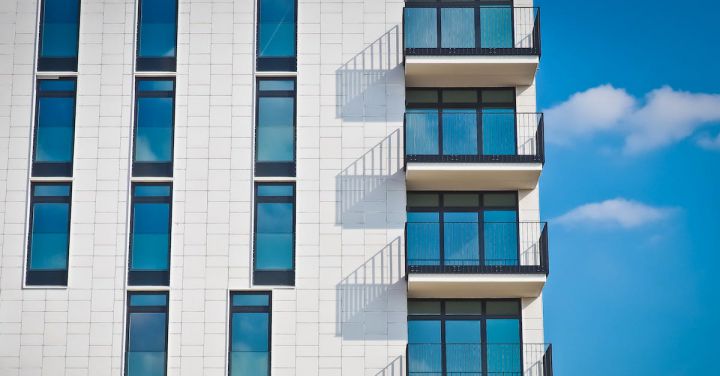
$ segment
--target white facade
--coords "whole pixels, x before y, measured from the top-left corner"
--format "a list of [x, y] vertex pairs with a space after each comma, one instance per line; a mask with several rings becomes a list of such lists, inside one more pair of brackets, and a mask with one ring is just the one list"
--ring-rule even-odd
[[[297, 179], [254, 178], [255, 77], [288, 74], [255, 73], [255, 0], [179, 0], [177, 69], [176, 78], [175, 130], [168, 354], [168, 375], [228, 375], [228, 292], [247, 290], [272, 291], [272, 375], [400, 376], [406, 373], [407, 299], [404, 258], [404, 228], [406, 217], [406, 190], [402, 143], [405, 87], [402, 44], [403, 0], [298, 0], [297, 48]], [[2, 0], [0, 12], [0, 376], [33, 375], [122, 375], [124, 371], [126, 300], [127, 288], [129, 191], [130, 171], [135, 76], [134, 70], [136, 17], [136, 0], [82, 0], [81, 8], [68, 288], [24, 287], [29, 207], [30, 158], [33, 128], [35, 79], [52, 73], [35, 72], [39, 0]], [[297, 183], [295, 287], [252, 286], [253, 189], [254, 181], [293, 181]], [[522, 298], [523, 341], [543, 344], [542, 297]], [[519, 191], [519, 220], [540, 220], [538, 187]], [[517, 88], [517, 112], [536, 112], [534, 84]]]

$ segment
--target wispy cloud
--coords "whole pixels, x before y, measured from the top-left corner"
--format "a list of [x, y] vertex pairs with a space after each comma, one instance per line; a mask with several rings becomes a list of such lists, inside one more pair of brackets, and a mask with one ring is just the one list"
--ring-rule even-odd
[[660, 148], [685, 139], [704, 126], [714, 125], [720, 122], [720, 94], [695, 93], [675, 90], [667, 86], [648, 92], [643, 99], [635, 98], [625, 90], [608, 85], [602, 85], [573, 95], [566, 101], [547, 110], [548, 141], [560, 144], [568, 144], [578, 139], [601, 133], [611, 133], [620, 135], [624, 138], [623, 149], [626, 153], [640, 153]]
[[569, 225], [588, 226], [600, 224], [605, 225], [616, 225], [625, 228], [634, 228], [661, 221], [666, 219], [672, 215], [676, 210], [675, 208], [655, 207], [635, 201], [622, 198], [616, 198], [600, 202], [584, 204], [576, 208], [557, 218], [554, 222]]
[[712, 150], [716, 150], [720, 151], [720, 134], [719, 134], [715, 136], [704, 135], [700, 137], [698, 141], [698, 145], [706, 149]]

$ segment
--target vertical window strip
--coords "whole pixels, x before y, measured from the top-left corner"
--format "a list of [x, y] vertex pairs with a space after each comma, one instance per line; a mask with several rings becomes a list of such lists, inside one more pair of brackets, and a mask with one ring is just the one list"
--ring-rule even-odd
[[255, 142], [256, 151], [255, 156], [255, 176], [272, 177], [294, 177], [296, 173], [296, 80], [292, 78], [264, 78], [257, 81], [256, 123]]
[[77, 71], [78, 59], [80, 4], [80, 0], [41, 0], [38, 46], [38, 71], [71, 72]]
[[136, 71], [176, 71], [178, 4], [177, 0], [141, 0], [138, 9], [137, 42], [137, 50]]
[[232, 292], [230, 298], [229, 376], [266, 376], [270, 375], [271, 343], [271, 292]]
[[150, 375], [159, 376], [167, 374], [168, 323], [168, 292], [129, 292], [128, 297], [125, 368], [125, 376], [143, 376]]
[[32, 176], [37, 177], [72, 177], [76, 110], [76, 78], [65, 77], [57, 79], [37, 79], [36, 90], [37, 90], [33, 137]]
[[134, 177], [173, 177], [174, 138], [175, 100], [175, 78], [138, 78], [136, 82], [135, 105], [135, 113], [132, 173]]
[[288, 71], [293, 72], [297, 70], [296, 52], [297, 48], [297, 0], [258, 0], [257, 45], [257, 62], [256, 70], [261, 71]]
[[31, 183], [30, 220], [27, 256], [26, 285], [37, 286], [67, 286], [68, 280], [69, 247], [71, 211], [71, 183]]
[[295, 282], [295, 185], [291, 183], [257, 183], [255, 189], [254, 253], [253, 262], [254, 269], [253, 280], [255, 285], [284, 285], [293, 286]]
[[172, 211], [172, 183], [134, 183], [132, 187], [131, 220], [128, 285], [168, 286], [170, 274]]

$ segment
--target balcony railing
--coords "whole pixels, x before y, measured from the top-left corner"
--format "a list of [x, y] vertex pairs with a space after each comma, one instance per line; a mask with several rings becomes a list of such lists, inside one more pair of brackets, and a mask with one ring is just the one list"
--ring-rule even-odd
[[491, 112], [485, 111], [446, 109], [432, 110], [410, 110], [405, 115], [404, 133], [405, 141], [406, 162], [463, 162], [467, 163], [482, 162], [538, 163], [544, 163], [544, 121], [542, 113]]
[[471, 344], [461, 343], [413, 343], [407, 345], [407, 362], [408, 376], [553, 376], [552, 361], [552, 346], [548, 344], [485, 344], [475, 343]]
[[452, 4], [445, 2], [439, 4], [417, 3], [406, 3], [404, 11], [404, 46], [406, 55], [495, 55], [540, 56], [540, 19], [539, 8], [522, 8], [498, 5], [476, 5], [460, 2]]
[[406, 273], [417, 273], [518, 274], [549, 274], [547, 224], [543, 222], [408, 222], [405, 227], [406, 249]]

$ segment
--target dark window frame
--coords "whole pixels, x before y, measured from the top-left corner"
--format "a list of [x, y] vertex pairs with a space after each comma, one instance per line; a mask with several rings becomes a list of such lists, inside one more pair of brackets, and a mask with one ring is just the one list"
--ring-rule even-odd
[[[232, 375], [232, 363], [233, 321], [232, 313], [268, 313], [268, 347], [267, 351], [268, 355], [268, 374], [271, 374], [272, 354], [272, 291], [231, 291], [229, 297], [229, 309], [228, 362], [228, 375]], [[233, 304], [233, 297], [239, 295], [263, 295], [268, 297], [268, 306], [237, 306]]]
[[[171, 265], [172, 237], [173, 194], [173, 184], [170, 182], [133, 182], [131, 185], [131, 207], [129, 239], [128, 261], [128, 285], [133, 286], [169, 286]], [[135, 214], [135, 204], [139, 202], [142, 203], [165, 203], [169, 205], [168, 224], [168, 238], [167, 261], [168, 267], [166, 271], [156, 270], [132, 270], [132, 263], [133, 249]], [[169, 196], [153, 196], [135, 197], [135, 191], [138, 186], [164, 186], [169, 187]]]
[[[32, 167], [31, 172], [33, 177], [65, 177], [69, 178], [73, 176], [75, 136], [77, 117], [77, 78], [64, 76], [57, 78], [38, 78], [35, 83], [35, 88], [36, 92], [33, 131]], [[37, 162], [36, 159], [38, 145], [37, 145], [39, 129], [40, 105], [41, 98], [71, 98], [73, 102], [73, 112], [72, 143], [70, 146], [72, 156], [70, 162]], [[75, 87], [75, 91], [41, 91], [40, 86], [40, 81], [70, 81], [74, 83]]]
[[[410, 102], [406, 94], [406, 114], [411, 110], [433, 110], [437, 111], [438, 121], [438, 151], [437, 155], [408, 154], [413, 161], [428, 159], [440, 159], [448, 157], [455, 157], [451, 154], [445, 154], [443, 150], [443, 110], [462, 110], [475, 111], [476, 116], [477, 138], [477, 154], [470, 154], [466, 156], [475, 157], [491, 157], [491, 155], [484, 153], [483, 134], [483, 115], [485, 108], [496, 108], [511, 109], [515, 115], [513, 118], [513, 124], [514, 148], [513, 153], [507, 156], [511, 158], [518, 158], [518, 151], [517, 92], [516, 87], [480, 88], [464, 88], [460, 87], [454, 88], [415, 87], [406, 88], [406, 93], [409, 91], [435, 91], [438, 99], [435, 103], [431, 102]], [[452, 91], [459, 90], [472, 91], [476, 91], [477, 101], [473, 103], [469, 102], [446, 102], [442, 99], [444, 90]], [[483, 97], [483, 92], [502, 91], [508, 91], [512, 89], [512, 102], [486, 102]], [[460, 155], [461, 158], [466, 155]]]
[[43, 36], [45, 25], [45, 0], [42, 0], [40, 4], [39, 30], [38, 37], [38, 52], [37, 71], [50, 72], [78, 72], [78, 59], [80, 47], [80, 22], [82, 7], [82, 1], [78, 0], [78, 12], [77, 16], [78, 22], [77, 47], [76, 56], [73, 58], [58, 58], [44, 57], [42, 56], [43, 46]]
[[295, 39], [294, 43], [295, 57], [260, 57], [260, 33], [262, 0], [258, 0], [257, 4], [256, 42], [256, 71], [261, 72], [297, 72], [298, 39], [298, 1], [294, 0], [294, 11]]
[[[484, 240], [485, 232], [484, 228], [486, 211], [515, 211], [517, 220], [515, 221], [517, 234], [520, 234], [519, 207], [519, 193], [516, 191], [408, 191], [406, 195], [415, 194], [438, 194], [438, 206], [406, 206], [406, 213], [438, 213], [439, 247], [439, 268], [445, 268], [449, 266], [445, 264], [444, 217], [445, 212], [458, 213], [478, 213], [478, 237], [479, 241], [478, 246], [479, 266], [484, 267], [492, 267], [498, 270], [503, 270], [506, 268], [517, 268], [514, 266], [494, 266], [486, 265], [485, 261], [485, 247]], [[478, 195], [479, 199], [479, 206], [444, 206], [445, 194], [469, 194]], [[513, 194], [515, 206], [491, 206], [489, 209], [484, 203], [484, 199], [486, 194]], [[517, 252], [517, 260], [521, 260], [520, 239], [518, 235], [517, 243], [515, 248]], [[456, 270], [461, 271], [465, 269], [474, 269], [474, 267], [452, 266]], [[410, 220], [406, 223], [413, 223]], [[407, 232], [404, 237], [407, 239]]]
[[[296, 260], [296, 248], [297, 236], [296, 232], [297, 220], [297, 188], [295, 182], [256, 182], [254, 186], [254, 207], [253, 230], [253, 285], [266, 286], [295, 286]], [[291, 203], [293, 206], [292, 231], [292, 270], [269, 271], [261, 270], [257, 270], [257, 257], [258, 203], [262, 202], [269, 203]], [[293, 188], [293, 196], [258, 196], [258, 188], [265, 185], [270, 186], [286, 186], [291, 185]]]
[[[254, 154], [255, 176], [262, 177], [296, 177], [297, 153], [297, 81], [296, 77], [258, 77], [255, 84], [257, 93], [255, 103], [255, 117]], [[260, 98], [268, 98], [274, 97], [287, 98], [293, 98], [293, 158], [292, 162], [268, 162], [258, 161], [259, 132], [260, 110]], [[290, 91], [284, 90], [260, 91], [260, 81], [293, 81], [294, 90]]]
[[[174, 170], [174, 159], [176, 108], [176, 94], [177, 90], [175, 77], [137, 77], [135, 84], [133, 135], [132, 162], [132, 177], [172, 177]], [[172, 100], [172, 114], [170, 156], [170, 162], [136, 162], [136, 156], [138, 125], [138, 103], [140, 98], [169, 98]], [[140, 91], [139, 84], [144, 81], [170, 81], [173, 85], [173, 91]]]
[[[481, 355], [481, 375], [488, 375], [487, 354], [487, 319], [518, 319], [518, 325], [520, 353], [520, 365], [524, 365], [524, 355], [522, 348], [524, 341], [522, 307], [522, 299], [514, 298], [471, 299], [465, 299], [453, 298], [449, 299], [435, 298], [417, 298], [415, 299], [408, 299], [408, 304], [411, 302], [440, 302], [440, 314], [411, 314], [408, 312], [407, 318], [408, 322], [413, 321], [436, 321], [440, 322], [441, 337], [440, 338], [442, 375], [447, 375], [446, 342], [446, 327], [445, 323], [448, 321], [458, 321], [475, 320], [480, 321], [481, 329], [480, 339]], [[446, 303], [449, 302], [468, 302], [466, 301], [481, 302], [481, 314], [465, 314], [459, 315], [447, 314]], [[507, 315], [487, 314], [487, 302], [510, 302], [517, 303], [518, 309], [518, 315]], [[408, 360], [407, 371], [409, 375], [413, 374], [410, 370], [409, 356], [406, 354]], [[408, 348], [413, 344], [408, 342]]]
[[[68, 283], [71, 228], [72, 224], [72, 192], [73, 188], [71, 182], [31, 182], [30, 187], [30, 201], [26, 258], [26, 267], [25, 284], [28, 286], [62, 286], [66, 287]], [[67, 228], [68, 242], [65, 255], [66, 259], [66, 268], [54, 270], [32, 270], [31, 265], [31, 255], [33, 236], [34, 206], [38, 203], [64, 203], [68, 205], [68, 224]], [[40, 196], [36, 197], [34, 193], [37, 186], [67, 186], [69, 190], [68, 196]]]
[[[126, 318], [125, 332], [124, 371], [124, 376], [133, 376], [128, 374], [128, 359], [130, 340], [130, 315], [133, 313], [166, 313], [165, 334], [165, 362], [164, 375], [167, 375], [169, 342], [169, 323], [170, 319], [169, 312], [169, 291], [128, 291], [126, 295]], [[131, 297], [135, 295], [164, 295], [166, 304], [163, 306], [137, 306], [133, 307], [131, 304]]]
[[142, 10], [143, 0], [138, 0], [137, 11], [137, 24], [135, 29], [136, 37], [135, 64], [135, 71], [152, 72], [174, 72], [177, 68], [177, 55], [179, 26], [178, 22], [179, 16], [179, 1], [175, 0], [175, 52], [175, 57], [144, 57], [140, 56], [140, 43], [142, 15]]

